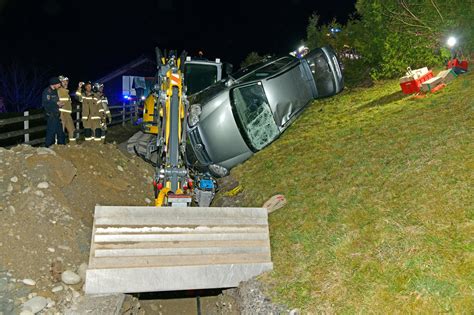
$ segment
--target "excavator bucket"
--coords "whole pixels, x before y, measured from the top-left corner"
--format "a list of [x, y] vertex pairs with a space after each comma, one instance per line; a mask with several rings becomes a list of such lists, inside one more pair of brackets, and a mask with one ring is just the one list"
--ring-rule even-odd
[[136, 207], [96, 206], [93, 229], [89, 265], [86, 276], [85, 292], [89, 294], [130, 293], [236, 287], [239, 283], [272, 269], [267, 214], [266, 208], [173, 207]]

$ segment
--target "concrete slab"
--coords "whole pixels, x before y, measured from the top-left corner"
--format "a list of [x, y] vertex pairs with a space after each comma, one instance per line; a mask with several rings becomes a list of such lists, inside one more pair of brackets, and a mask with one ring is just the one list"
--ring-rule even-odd
[[242, 282], [272, 269], [267, 214], [267, 210], [263, 208], [239, 208], [121, 207], [97, 206], [95, 213], [89, 267], [87, 271], [85, 291], [89, 294], [147, 292], [235, 287]]

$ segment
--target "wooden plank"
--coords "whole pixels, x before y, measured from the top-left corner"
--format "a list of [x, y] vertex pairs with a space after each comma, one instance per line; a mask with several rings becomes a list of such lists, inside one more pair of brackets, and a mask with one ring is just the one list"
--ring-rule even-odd
[[150, 292], [162, 291], [203, 289], [237, 287], [242, 282], [272, 269], [272, 263], [249, 264], [244, 264], [239, 265], [231, 264], [206, 266], [166, 267], [133, 268], [123, 269], [99, 269], [87, 270], [85, 289], [86, 294], [102, 294], [122, 292], [127, 293]]
[[40, 119], [45, 117], [45, 114], [43, 113], [38, 113], [40, 114], [35, 114], [27, 116], [22, 116], [14, 117], [10, 118], [0, 119], [0, 127], [2, 127], [10, 124], [19, 123], [28, 120], [35, 120]]
[[38, 127], [33, 127], [27, 130], [21, 129], [23, 130], [12, 131], [0, 134], [0, 140], [6, 139], [14, 137], [21, 136], [28, 133], [32, 133], [39, 132], [45, 130], [46, 130], [46, 126], [36, 126]]
[[210, 265], [223, 264], [233, 264], [262, 263], [271, 262], [270, 252], [265, 253], [234, 254], [218, 255], [188, 255], [183, 257], [182, 255], [156, 256], [144, 256], [122, 257], [93, 257], [89, 269], [125, 268], [154, 267], [181, 266]]

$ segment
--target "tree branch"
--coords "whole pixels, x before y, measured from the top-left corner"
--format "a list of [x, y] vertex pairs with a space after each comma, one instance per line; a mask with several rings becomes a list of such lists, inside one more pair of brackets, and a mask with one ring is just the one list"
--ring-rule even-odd
[[431, 2], [433, 6], [436, 10], [442, 21], [444, 22], [444, 19], [439, 9], [434, 0], [431, 0]]

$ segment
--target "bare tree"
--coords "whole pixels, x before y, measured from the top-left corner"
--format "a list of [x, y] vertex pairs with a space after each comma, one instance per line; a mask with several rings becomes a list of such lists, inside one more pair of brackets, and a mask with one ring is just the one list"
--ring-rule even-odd
[[47, 77], [47, 72], [41, 70], [33, 66], [28, 68], [15, 61], [13, 61], [7, 64], [0, 64], [0, 95], [3, 100], [3, 105], [7, 112], [21, 112], [29, 108], [37, 108], [41, 106], [41, 96]]

